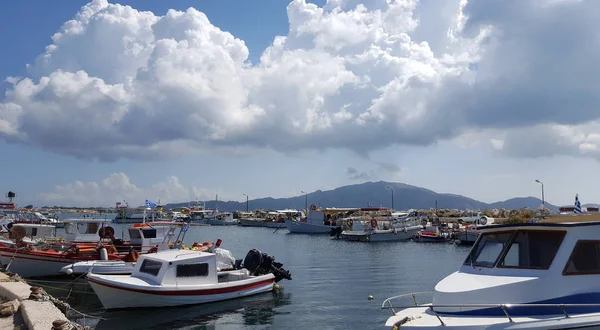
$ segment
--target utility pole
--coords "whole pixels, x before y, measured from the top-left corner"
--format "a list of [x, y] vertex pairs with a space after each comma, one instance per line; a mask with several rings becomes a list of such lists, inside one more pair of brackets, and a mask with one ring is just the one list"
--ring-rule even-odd
[[303, 191], [300, 192], [304, 194], [305, 194], [305, 209], [308, 213], [308, 208], [307, 199], [308, 193], [307, 193]]
[[545, 208], [544, 190], [544, 186], [542, 182], [540, 180], [536, 180], [534, 181], [541, 184], [541, 191], [542, 203], [542, 207]]
[[249, 210], [249, 204], [248, 195], [244, 193], [243, 195], [247, 196], [246, 197], [246, 212], [250, 211]]

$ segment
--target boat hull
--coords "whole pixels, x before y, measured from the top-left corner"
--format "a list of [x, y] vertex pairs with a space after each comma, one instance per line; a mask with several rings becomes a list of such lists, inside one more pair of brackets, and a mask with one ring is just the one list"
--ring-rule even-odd
[[158, 286], [134, 287], [122, 285], [113, 280], [108, 280], [102, 275], [88, 274], [88, 281], [100, 300], [105, 309], [161, 307], [191, 305], [215, 302], [239, 298], [272, 291], [275, 281], [274, 275], [270, 274], [255, 277], [250, 279], [231, 282], [221, 283], [214, 285], [183, 286], [166, 288]]
[[89, 260], [95, 258], [91, 256], [87, 257], [71, 258], [58, 253], [54, 255], [50, 255], [42, 253], [28, 253], [20, 251], [16, 253], [11, 249], [2, 248], [0, 251], [0, 262], [4, 265], [8, 265], [8, 271], [18, 274], [22, 277], [36, 277], [60, 275], [63, 267], [77, 262]]
[[[400, 311], [386, 321], [386, 327], [392, 327], [396, 324], [403, 323], [399, 327], [399, 329], [417, 329], [421, 330], [434, 329], [456, 330], [460, 329], [477, 330], [489, 329], [500, 330], [506, 329], [517, 330], [548, 329], [600, 329], [600, 313], [595, 313], [575, 315], [571, 315], [567, 319], [564, 314], [525, 316], [516, 317], [511, 316], [513, 322], [510, 322], [506, 316], [487, 317], [475, 316], [449, 316], [439, 313], [440, 320], [427, 307], [415, 308]], [[441, 324], [440, 319], [445, 323]], [[405, 318], [406, 322], [402, 323]]]
[[266, 225], [264, 221], [248, 220], [240, 219], [238, 224], [239, 226], [248, 227], [266, 227]]
[[266, 222], [266, 227], [269, 228], [285, 228], [286, 226], [285, 222]]
[[237, 225], [237, 221], [229, 221], [217, 220], [209, 219], [206, 223], [212, 226], [222, 226]]
[[330, 233], [332, 228], [337, 228], [337, 226], [332, 226], [313, 224], [304, 222], [289, 220], [285, 220], [285, 224], [289, 232], [294, 233], [315, 234], [319, 234]]
[[458, 244], [465, 245], [473, 245], [477, 239], [479, 235], [479, 233], [478, 232], [470, 231], [463, 231], [456, 234], [455, 233], [455, 238]]
[[340, 236], [344, 239], [351, 241], [372, 242], [399, 241], [403, 241], [411, 239], [417, 230], [407, 230], [406, 232], [402, 230], [380, 230], [382, 231], [361, 232], [353, 231], [346, 232], [342, 232]]

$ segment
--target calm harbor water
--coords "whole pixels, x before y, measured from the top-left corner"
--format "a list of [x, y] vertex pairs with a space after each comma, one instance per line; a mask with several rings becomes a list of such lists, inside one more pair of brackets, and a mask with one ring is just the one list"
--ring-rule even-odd
[[[292, 273], [292, 281], [283, 280], [279, 283], [283, 290], [278, 294], [269, 293], [243, 299], [199, 306], [105, 312], [90, 288], [88, 294], [77, 292], [71, 293], [69, 303], [78, 310], [105, 319], [101, 320], [81, 319], [77, 321], [98, 329], [310, 329], [382, 329], [391, 312], [380, 308], [382, 301], [389, 296], [419, 291], [431, 291], [438, 281], [457, 269], [470, 249], [452, 244], [403, 242], [371, 243], [350, 242], [332, 239], [327, 235], [311, 235], [291, 234], [285, 229], [251, 228], [235, 226], [218, 227], [206, 226], [195, 226], [190, 228], [185, 238], [185, 244], [189, 246], [194, 242], [223, 240], [222, 247], [231, 251], [236, 258], [243, 259], [248, 251], [253, 248], [272, 255]], [[118, 236], [121, 232], [121, 225], [114, 224]], [[367, 300], [368, 295], [375, 297], [372, 301]]]

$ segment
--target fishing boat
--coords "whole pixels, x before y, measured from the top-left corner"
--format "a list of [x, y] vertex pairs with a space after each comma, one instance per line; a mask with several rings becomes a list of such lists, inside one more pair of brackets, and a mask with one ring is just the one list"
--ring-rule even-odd
[[89, 283], [99, 298], [105, 309], [113, 309], [147, 307], [158, 307], [188, 305], [214, 302], [247, 296], [272, 291], [276, 283], [282, 279], [291, 279], [289, 272], [283, 269], [280, 263], [275, 262], [273, 258], [256, 250], [250, 250], [243, 262], [243, 268], [219, 272], [217, 268], [217, 259], [215, 253], [174, 249], [150, 254], [141, 255], [131, 275], [104, 275], [88, 273], [87, 278]]
[[448, 233], [441, 230], [439, 225], [427, 225], [424, 229], [414, 234], [413, 241], [417, 242], [432, 243], [441, 243], [446, 242], [450, 239], [450, 235]]
[[489, 222], [487, 218], [476, 219], [472, 224], [467, 224], [463, 229], [458, 231], [454, 233], [454, 238], [456, 243], [462, 245], [473, 245], [477, 239], [481, 231], [482, 227], [494, 224], [494, 219], [489, 219]]
[[[122, 275], [132, 274], [139, 256], [138, 254], [132, 261], [124, 260], [90, 260], [77, 262], [63, 267], [60, 272], [64, 274], [78, 276], [85, 273], [91, 272], [97, 274]], [[234, 268], [236, 260], [232, 255], [230, 251], [220, 247], [223, 240], [218, 239], [214, 245], [210, 241], [200, 244], [196, 242], [191, 246], [187, 247], [180, 245], [173, 245], [170, 240], [173, 235], [169, 235], [165, 238], [166, 242], [161, 243], [155, 251], [161, 251], [173, 248], [194, 251], [211, 252], [216, 254], [217, 270], [220, 271], [230, 270]]]
[[404, 215], [397, 217], [392, 217], [390, 221], [378, 221], [375, 217], [368, 221], [351, 221], [349, 224], [350, 229], [341, 231], [340, 236], [341, 238], [352, 241], [371, 242], [396, 241], [401, 241], [408, 240], [423, 228], [420, 222], [427, 219], [426, 214], [416, 211], [412, 211]]
[[[600, 217], [596, 214], [575, 215], [577, 214], [553, 216], [522, 224], [493, 225], [482, 228], [481, 233], [459, 270], [446, 277], [435, 286], [430, 304], [422, 299], [423, 293], [406, 294], [386, 299], [381, 308], [391, 309], [393, 315], [386, 321], [386, 326], [403, 329], [571, 329], [579, 328], [600, 329], [600, 239]], [[410, 303], [402, 302], [410, 299]]]
[[290, 233], [315, 234], [320, 234], [331, 233], [333, 229], [340, 227], [343, 222], [341, 219], [360, 209], [357, 208], [317, 208], [315, 204], [311, 205], [306, 218], [298, 219], [285, 219], [285, 223], [287, 228]]

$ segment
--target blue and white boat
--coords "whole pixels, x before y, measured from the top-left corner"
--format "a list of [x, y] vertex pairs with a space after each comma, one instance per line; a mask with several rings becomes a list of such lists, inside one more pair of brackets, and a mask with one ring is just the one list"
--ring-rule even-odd
[[[600, 213], [576, 213], [562, 214], [522, 224], [492, 225], [481, 228], [481, 233], [460, 269], [438, 282], [433, 293], [417, 293], [402, 295], [386, 299], [381, 308], [392, 310], [393, 314], [386, 322], [387, 327], [406, 329], [571, 329], [577, 328], [600, 329]], [[433, 294], [432, 303], [423, 303], [424, 294]]]

